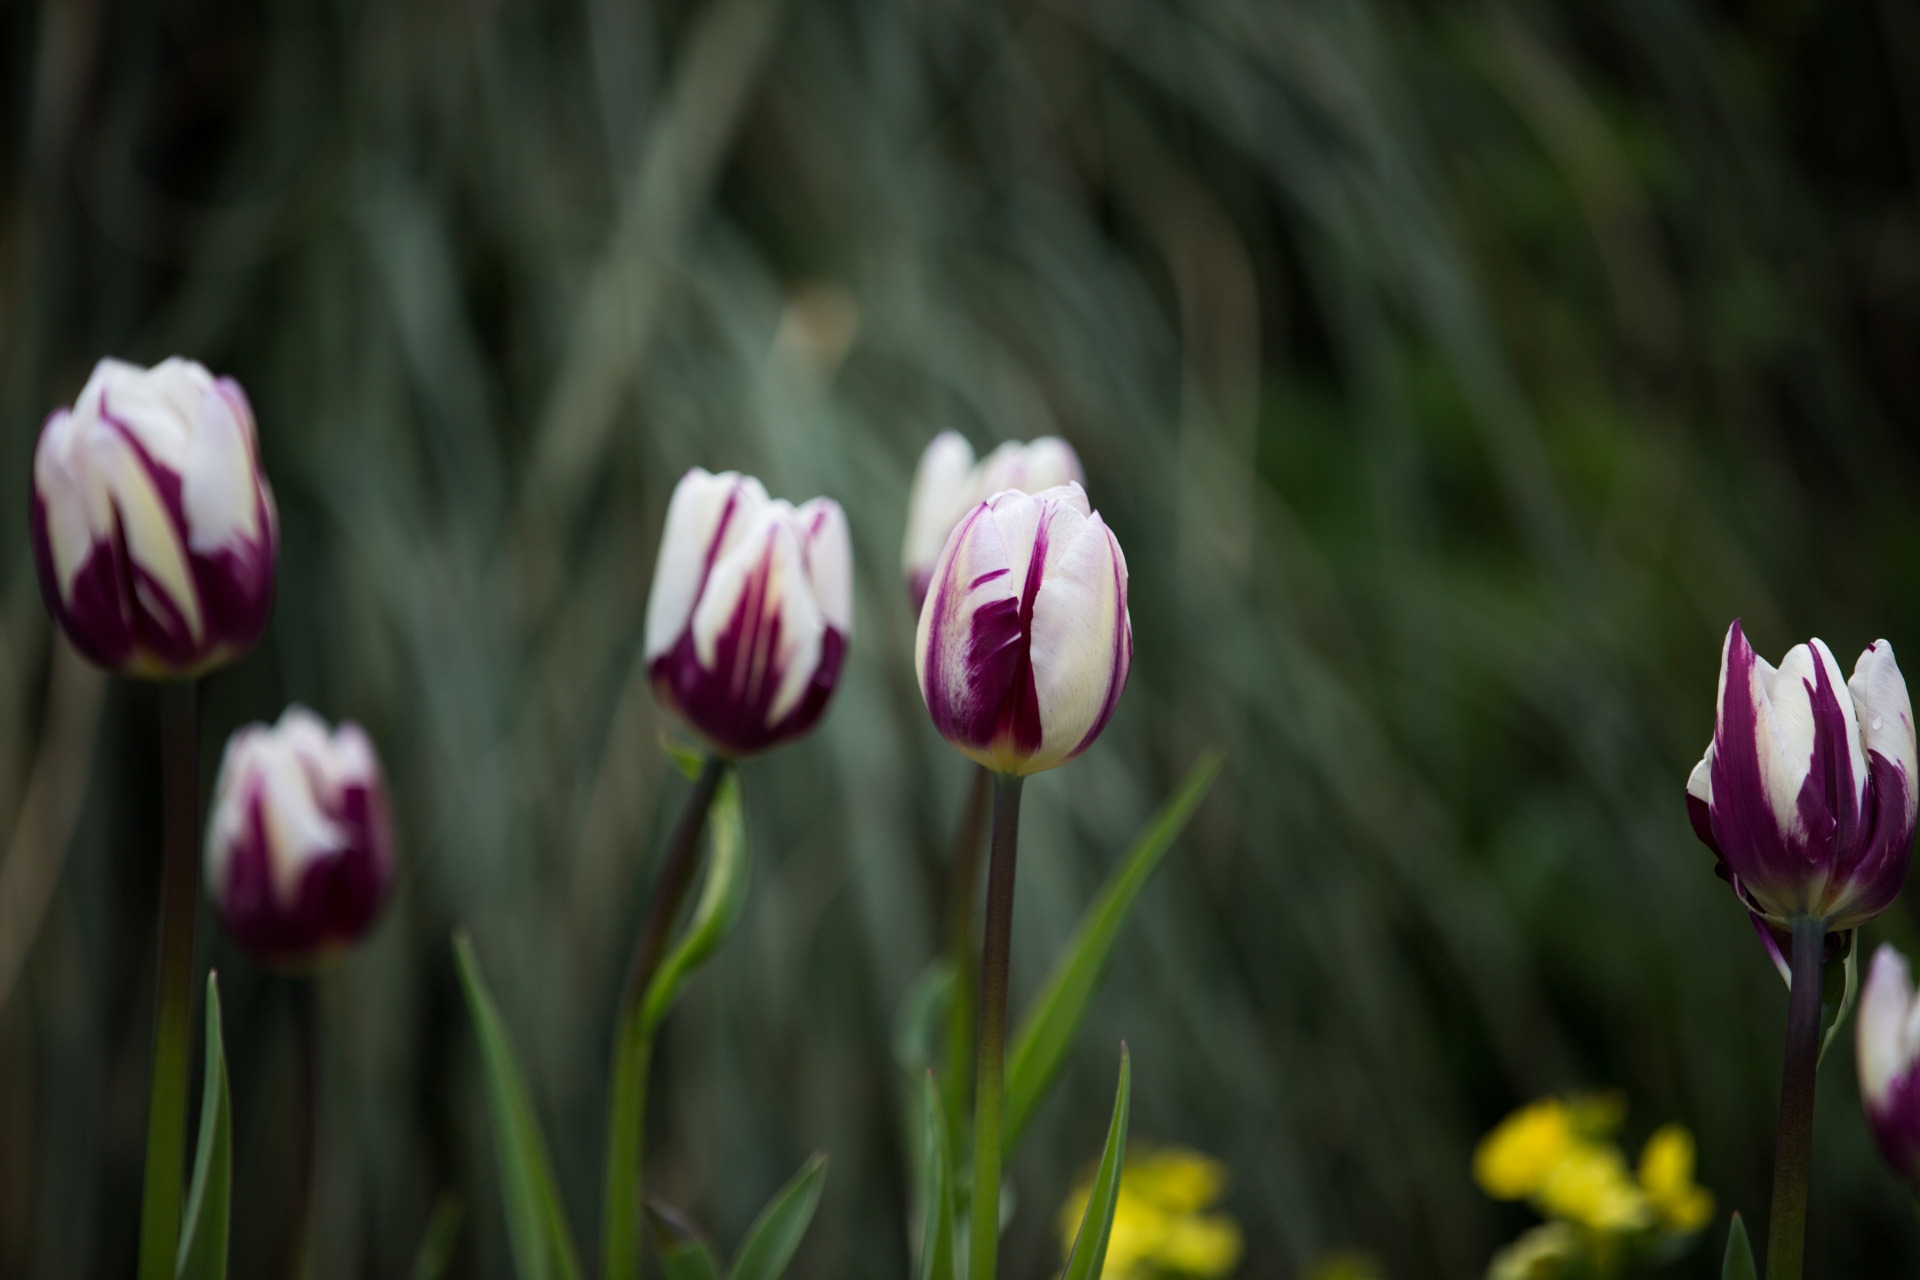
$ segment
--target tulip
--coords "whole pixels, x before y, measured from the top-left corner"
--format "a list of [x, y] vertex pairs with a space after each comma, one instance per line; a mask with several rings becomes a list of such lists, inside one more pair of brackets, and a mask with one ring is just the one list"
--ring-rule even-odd
[[1905, 957], [1884, 943], [1875, 955], [1860, 1001], [1856, 1035], [1856, 1060], [1862, 1103], [1870, 1129], [1887, 1163], [1904, 1178], [1920, 1187], [1920, 1007]]
[[975, 505], [1006, 489], [1031, 493], [1069, 483], [1085, 483], [1080, 461], [1070, 445], [1056, 437], [1041, 437], [1029, 443], [1006, 441], [977, 463], [971, 446], [955, 431], [938, 434], [925, 448], [917, 468], [909, 500], [907, 530], [903, 548], [903, 569], [913, 609], [921, 609], [939, 557], [952, 529]]
[[1076, 482], [1030, 495], [1009, 489], [976, 506], [953, 531], [938, 561], [916, 631], [916, 662], [921, 690], [937, 730], [963, 753], [998, 774], [1028, 775], [1055, 767], [1083, 752], [1105, 727], [1125, 686], [1132, 655], [1125, 558], [1114, 536]]
[[851, 548], [844, 512], [835, 501], [818, 497], [798, 507], [768, 497], [760, 481], [731, 472], [714, 475], [695, 467], [679, 481], [670, 502], [648, 606], [643, 653], [656, 694], [664, 706], [721, 757], [738, 759], [805, 733], [818, 720], [836, 684], [852, 629]]
[[1829, 933], [1853, 928], [1880, 913], [1898, 895], [1910, 863], [1920, 779], [1911, 703], [1891, 647], [1884, 639], [1867, 647], [1843, 687], [1839, 665], [1822, 640], [1794, 646], [1777, 669], [1755, 654], [1736, 620], [1724, 641], [1715, 736], [1687, 783], [1688, 809], [1697, 834], [1720, 859], [1721, 868], [1748, 909], [1775, 931], [1786, 931], [1799, 916], [1817, 918]]
[[106, 670], [152, 678], [194, 676], [236, 659], [254, 644], [266, 624], [273, 596], [277, 534], [274, 499], [259, 466], [253, 413], [240, 386], [230, 378], [214, 378], [201, 364], [175, 357], [149, 369], [110, 359], [100, 360], [73, 407], [56, 411], [43, 425], [34, 456], [30, 535], [47, 606], [78, 651]]
[[241, 729], [229, 740], [217, 780], [206, 849], [209, 888], [229, 933], [253, 954], [278, 966], [305, 967], [360, 939], [373, 923], [394, 879], [395, 853], [383, 773], [371, 741], [358, 725], [346, 721], [331, 733], [320, 717], [298, 705], [287, 708], [277, 725], [254, 724]]

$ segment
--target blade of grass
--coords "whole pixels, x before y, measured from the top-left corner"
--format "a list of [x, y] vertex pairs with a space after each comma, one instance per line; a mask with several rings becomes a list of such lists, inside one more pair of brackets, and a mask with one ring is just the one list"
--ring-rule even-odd
[[955, 1280], [952, 1155], [945, 1120], [945, 1108], [933, 1071], [929, 1070], [923, 1074], [922, 1138], [924, 1147], [922, 1185], [924, 1219], [917, 1280]]
[[452, 1192], [443, 1192], [435, 1204], [409, 1272], [409, 1280], [440, 1280], [451, 1262], [464, 1216], [464, 1206], [460, 1198]]
[[1068, 1262], [1061, 1280], [1098, 1280], [1102, 1273], [1121, 1185], [1130, 1109], [1130, 1055], [1123, 1041], [1119, 1079], [1108, 1136]]
[[179, 1280], [225, 1280], [231, 1211], [232, 1137], [231, 1100], [225, 1058], [217, 975], [209, 972], [207, 983], [204, 1080], [197, 1146], [176, 1269]]
[[823, 1190], [827, 1159], [824, 1153], [816, 1153], [762, 1211], [742, 1241], [729, 1272], [729, 1280], [779, 1280], [804, 1236]]

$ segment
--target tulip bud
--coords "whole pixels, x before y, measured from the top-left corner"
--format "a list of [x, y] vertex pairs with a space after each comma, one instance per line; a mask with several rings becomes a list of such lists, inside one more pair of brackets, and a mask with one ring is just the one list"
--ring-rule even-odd
[[1861, 1097], [1868, 1124], [1886, 1161], [1897, 1173], [1920, 1187], [1920, 1009], [1905, 957], [1885, 943], [1877, 950], [1860, 1000], [1856, 1033], [1856, 1059]]
[[1879, 914], [1900, 891], [1911, 857], [1920, 774], [1911, 704], [1890, 644], [1878, 640], [1861, 654], [1851, 679], [1842, 686], [1840, 667], [1820, 639], [1793, 647], [1777, 670], [1755, 655], [1736, 620], [1724, 643], [1715, 736], [1687, 783], [1689, 813], [1698, 836], [1721, 859], [1721, 869], [1755, 917], [1779, 931], [1801, 916], [1822, 920], [1828, 933], [1849, 930]]
[[230, 378], [215, 379], [201, 364], [175, 357], [147, 370], [113, 359], [100, 360], [72, 409], [58, 410], [44, 423], [35, 452], [31, 514], [32, 543], [44, 598], [62, 629], [80, 653], [107, 670], [153, 678], [193, 676], [234, 660], [254, 644], [266, 624], [273, 596], [277, 534], [275, 504], [258, 462], [253, 413], [240, 386]]
[[347, 721], [330, 733], [320, 717], [298, 705], [287, 708], [277, 725], [254, 724], [237, 731], [228, 742], [216, 786], [206, 845], [209, 889], [230, 934], [257, 957], [276, 964], [306, 966], [359, 939], [372, 924], [392, 885], [395, 857], [385, 782], [372, 742], [359, 726]]
[[659, 701], [718, 753], [733, 759], [757, 753], [805, 732], [817, 721], [834, 689], [852, 630], [851, 547], [845, 516], [837, 502], [818, 497], [797, 508], [783, 500], [770, 500], [759, 480], [731, 472], [714, 475], [696, 467], [681, 479], [671, 498], [648, 606], [643, 656]]
[[1041, 437], [1029, 443], [1005, 442], [976, 464], [972, 447], [956, 431], [937, 434], [921, 455], [910, 495], [902, 564], [913, 609], [921, 609], [937, 561], [952, 529], [974, 506], [1001, 491], [1013, 489], [1031, 493], [1069, 483], [1085, 482], [1079, 459], [1071, 447], [1058, 437]]
[[1026, 775], [1052, 768], [1083, 752], [1105, 727], [1125, 685], [1132, 657], [1126, 562], [1119, 544], [1076, 482], [1030, 495], [1009, 489], [978, 505], [955, 527], [935, 567], [916, 633], [916, 663], [921, 690], [937, 730], [962, 752], [995, 772]]

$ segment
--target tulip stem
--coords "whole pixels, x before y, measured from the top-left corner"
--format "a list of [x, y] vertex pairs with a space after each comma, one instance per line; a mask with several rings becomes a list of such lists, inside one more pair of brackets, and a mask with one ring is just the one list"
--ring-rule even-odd
[[603, 1210], [602, 1280], [637, 1280], [641, 1273], [640, 1226], [641, 1182], [647, 1085], [653, 1037], [641, 1020], [646, 993], [661, 963], [674, 923], [690, 889], [699, 860], [700, 833], [728, 766], [725, 760], [709, 756], [696, 780], [671, 836], [625, 982], [616, 1029], [609, 1106], [608, 1149]]
[[953, 979], [947, 1017], [945, 1097], [950, 1132], [964, 1132], [966, 1101], [971, 1085], [978, 965], [973, 940], [973, 921], [984, 833], [993, 791], [993, 774], [983, 766], [975, 766], [952, 852], [948, 905], [949, 958]]
[[969, 1280], [994, 1280], [997, 1257], [1002, 1146], [1004, 1131], [1004, 1069], [1010, 953], [1022, 777], [1002, 774], [994, 778], [992, 833], [977, 1029], [978, 1046], [974, 1122], [974, 1152], [970, 1212]]
[[1794, 921], [1792, 935], [1791, 984], [1776, 1145], [1766, 1273], [1768, 1280], [1801, 1280], [1814, 1118], [1815, 1087], [1821, 1028], [1822, 971], [1825, 947], [1824, 920], [1803, 916]]
[[288, 1257], [284, 1272], [289, 1280], [304, 1280], [309, 1272], [313, 1234], [313, 1191], [318, 1154], [319, 1068], [317, 1012], [313, 978], [304, 974], [291, 977], [289, 983], [294, 1025], [297, 1083], [293, 1210], [290, 1219], [292, 1230], [287, 1240]]
[[196, 680], [161, 683], [158, 691], [162, 741], [163, 807], [163, 852], [158, 988], [152, 1058], [138, 1276], [142, 1280], [173, 1280], [181, 1222], [187, 1103], [188, 1042], [192, 1003], [196, 912], [199, 890], [197, 848], [198, 808]]

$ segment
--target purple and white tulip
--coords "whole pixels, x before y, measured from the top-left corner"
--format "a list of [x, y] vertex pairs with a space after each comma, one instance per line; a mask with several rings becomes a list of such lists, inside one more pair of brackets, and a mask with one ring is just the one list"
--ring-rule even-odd
[[1856, 1059], [1861, 1097], [1869, 1127], [1887, 1163], [1900, 1175], [1920, 1187], [1920, 1011], [1906, 958], [1884, 943], [1876, 953], [1860, 1000], [1856, 1036]]
[[1125, 685], [1133, 654], [1126, 561], [1117, 540], [1075, 482], [1030, 495], [1009, 489], [974, 507], [953, 530], [936, 564], [917, 627], [916, 664], [920, 687], [937, 730], [964, 754], [999, 774], [1029, 775], [1055, 767], [1083, 752], [1107, 725]]
[[852, 629], [851, 545], [844, 512], [832, 499], [816, 498], [796, 508], [784, 500], [770, 500], [759, 480], [731, 472], [714, 475], [696, 467], [683, 477], [672, 495], [648, 605], [643, 655], [659, 701], [717, 753], [730, 759], [752, 755], [806, 732], [818, 721], [835, 687]]
[[238, 658], [256, 642], [268, 619], [274, 588], [278, 525], [272, 494], [259, 465], [253, 413], [241, 387], [230, 378], [216, 378], [199, 364], [175, 356], [150, 369], [111, 359], [100, 360], [72, 408], [57, 410], [43, 425], [34, 455], [31, 536], [40, 582], [48, 607], [76, 649], [103, 669], [156, 679], [197, 675]]
[[914, 610], [921, 608], [941, 552], [952, 529], [975, 505], [1009, 488], [1030, 493], [1070, 483], [1085, 483], [1080, 461], [1070, 445], [1056, 437], [1042, 437], [1027, 443], [1009, 440], [977, 462], [971, 445], [957, 432], [945, 431], [935, 437], [923, 452], [911, 487], [902, 567]]
[[1902, 888], [1911, 856], [1920, 773], [1911, 703], [1891, 647], [1884, 639], [1867, 647], [1847, 682], [1828, 647], [1819, 639], [1793, 647], [1777, 669], [1755, 654], [1736, 620], [1724, 641], [1715, 736], [1687, 783], [1688, 809], [1697, 834], [1720, 859], [1722, 871], [1759, 923], [1782, 932], [1798, 917], [1820, 919], [1830, 934], [1852, 929], [1885, 909]]
[[347, 721], [331, 732], [315, 713], [297, 705], [289, 707], [276, 725], [254, 724], [237, 731], [228, 742], [216, 786], [206, 848], [208, 885], [228, 932], [255, 956], [274, 964], [305, 967], [362, 938], [377, 916], [394, 879], [395, 852], [384, 777], [372, 743], [359, 726]]

